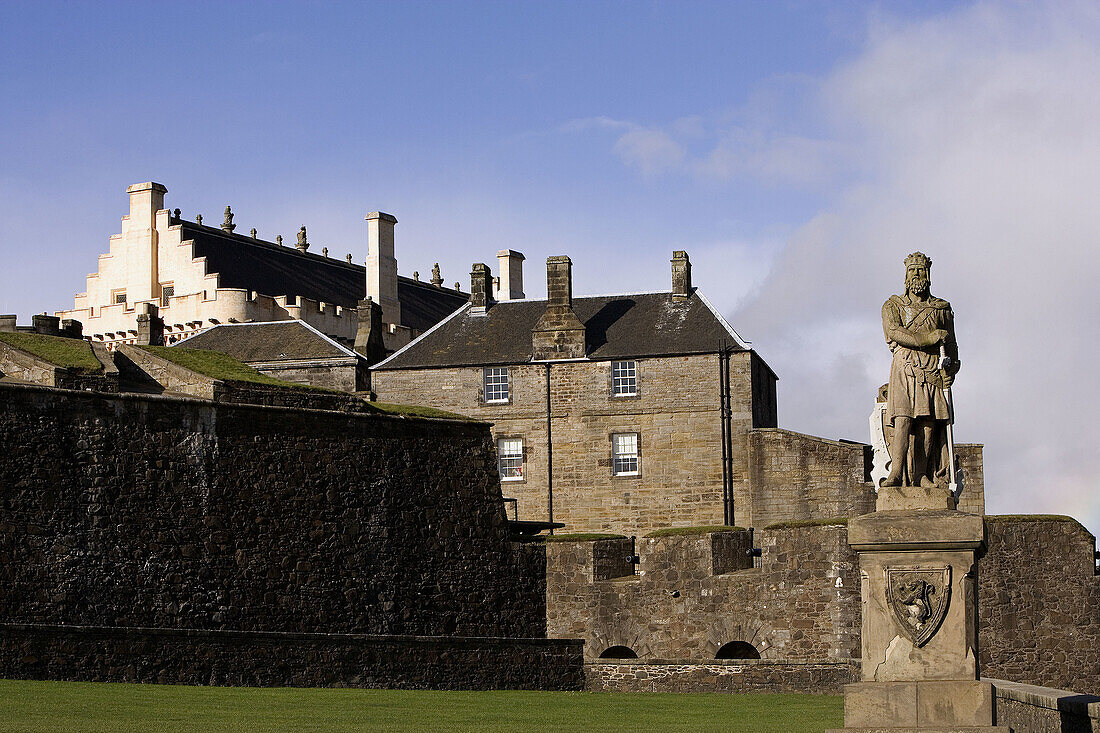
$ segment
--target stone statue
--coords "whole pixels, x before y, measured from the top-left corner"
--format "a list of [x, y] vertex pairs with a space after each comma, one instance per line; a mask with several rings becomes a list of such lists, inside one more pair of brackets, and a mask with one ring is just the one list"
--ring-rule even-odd
[[250, 234], [251, 238], [256, 239], [258, 234], [256, 228], [252, 228], [251, 230], [250, 228]]
[[203, 218], [202, 214], [197, 214], [196, 217], [196, 223], [200, 225], [204, 224], [203, 223]]
[[882, 307], [882, 320], [885, 338], [893, 354], [883, 423], [893, 434], [887, 436], [890, 464], [883, 486], [954, 487], [954, 471], [948, 468], [954, 452], [948, 434], [953, 417], [948, 394], [959, 366], [952, 311], [949, 302], [930, 295], [930, 258], [917, 251], [906, 258], [905, 294], [891, 296]]
[[309, 243], [307, 239], [307, 234], [306, 227], [302, 226], [297, 234], [297, 240], [296, 249], [303, 253], [307, 251], [309, 247]]
[[231, 210], [231, 207], [227, 205], [224, 214], [224, 220], [221, 229], [228, 233], [232, 233], [236, 227], [236, 226], [233, 222], [234, 215]]
[[441, 272], [440, 268], [439, 263], [435, 263], [432, 269], [432, 277], [430, 282], [437, 287], [441, 287], [443, 284], [443, 279], [441, 276]]
[[282, 235], [277, 235], [276, 238], [276, 244], [282, 247], [283, 241]]

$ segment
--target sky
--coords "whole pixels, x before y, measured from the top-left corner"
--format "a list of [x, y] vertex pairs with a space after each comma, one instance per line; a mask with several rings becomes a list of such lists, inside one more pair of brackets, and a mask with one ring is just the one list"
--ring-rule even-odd
[[778, 373], [780, 426], [811, 434], [867, 441], [867, 417], [890, 366], [878, 312], [884, 299], [903, 288], [904, 256], [917, 249], [932, 257], [933, 292], [954, 306], [962, 367], [954, 388], [957, 441], [984, 443], [987, 510], [991, 513], [1067, 513], [1100, 534], [1099, 326], [1094, 289], [1100, 278], [1100, 5], [1093, 2], [422, 2], [294, 3], [7, 2], [0, 9], [0, 312], [29, 315], [68, 308], [127, 209], [126, 186], [151, 179], [167, 186], [166, 206], [216, 222], [230, 203], [239, 229], [288, 239], [304, 224], [314, 248], [366, 257], [366, 213], [379, 209], [396, 215], [399, 271], [427, 278], [437, 261], [447, 282], [469, 287], [470, 266], [508, 247], [526, 254], [525, 290], [530, 298], [544, 296], [543, 259], [568, 253], [577, 295], [669, 289], [671, 250], [688, 250], [697, 285]]

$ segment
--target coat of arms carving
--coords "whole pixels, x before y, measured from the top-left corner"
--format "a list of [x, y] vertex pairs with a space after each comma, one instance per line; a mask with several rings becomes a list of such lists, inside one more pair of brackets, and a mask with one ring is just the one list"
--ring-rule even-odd
[[951, 590], [951, 567], [938, 568], [886, 568], [887, 599], [897, 625], [905, 636], [917, 647], [921, 647], [931, 639], [938, 629], [946, 614]]

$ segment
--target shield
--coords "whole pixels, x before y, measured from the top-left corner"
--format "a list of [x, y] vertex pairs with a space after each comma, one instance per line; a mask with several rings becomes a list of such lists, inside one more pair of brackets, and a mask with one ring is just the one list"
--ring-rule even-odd
[[941, 625], [948, 607], [951, 585], [951, 567], [934, 568], [885, 568], [887, 597], [897, 627], [917, 647], [921, 647], [929, 641]]

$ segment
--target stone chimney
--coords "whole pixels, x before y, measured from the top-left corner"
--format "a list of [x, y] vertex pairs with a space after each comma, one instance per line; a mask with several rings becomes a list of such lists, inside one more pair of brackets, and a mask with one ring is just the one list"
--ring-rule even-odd
[[485, 313], [488, 307], [492, 290], [492, 278], [490, 268], [485, 263], [476, 263], [472, 265], [471, 278], [471, 292], [469, 300], [475, 313]]
[[354, 349], [366, 359], [368, 367], [383, 360], [386, 354], [383, 338], [383, 309], [374, 301], [370, 295], [359, 302], [357, 311], [358, 319], [358, 327], [354, 345]]
[[164, 346], [164, 321], [159, 315], [159, 310], [157, 306], [151, 303], [142, 303], [141, 312], [136, 316], [137, 326], [137, 334], [136, 345]]
[[126, 251], [126, 288], [129, 301], [134, 302], [155, 299], [159, 282], [158, 252], [159, 236], [156, 227], [156, 213], [163, 209], [166, 187], [156, 182], [144, 182], [128, 186], [130, 210], [122, 232]]
[[83, 339], [83, 325], [81, 321], [73, 319], [63, 319], [61, 322], [61, 332], [68, 337], [76, 339]]
[[499, 301], [520, 300], [524, 298], [522, 275], [522, 264], [525, 258], [522, 253], [512, 250], [502, 250], [497, 253], [499, 268], [498, 290], [496, 296]]
[[375, 211], [367, 215], [368, 229], [368, 253], [366, 261], [366, 295], [381, 307], [387, 322], [400, 325], [401, 321], [400, 304], [398, 299], [397, 284], [398, 270], [395, 256], [394, 231], [397, 219], [389, 214]]
[[586, 341], [585, 328], [572, 309], [571, 259], [566, 256], [554, 256], [547, 259], [547, 308], [537, 323], [532, 333], [533, 355], [534, 360], [577, 359], [586, 356]]
[[167, 192], [166, 187], [161, 184], [153, 182], [144, 182], [131, 185], [127, 190], [130, 201], [129, 221], [131, 228], [155, 229], [155, 213], [163, 208], [164, 196]]
[[686, 251], [674, 251], [671, 262], [672, 268], [672, 296], [675, 298], [689, 298], [692, 292], [691, 275], [691, 267], [688, 255]]
[[17, 315], [0, 315], [0, 332], [16, 332]]

